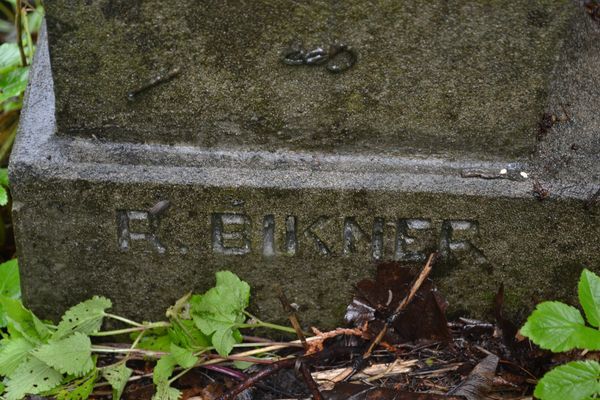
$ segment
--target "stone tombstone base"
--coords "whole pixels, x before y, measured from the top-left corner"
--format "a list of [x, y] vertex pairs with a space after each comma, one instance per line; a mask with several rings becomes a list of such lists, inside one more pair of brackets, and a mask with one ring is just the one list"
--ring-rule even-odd
[[[418, 19], [404, 21], [411, 43], [397, 42], [404, 52], [414, 51], [419, 62], [386, 66], [373, 50], [380, 35], [386, 57], [401, 57], [389, 47], [405, 32], [387, 19], [345, 32], [354, 53], [346, 55], [347, 70], [336, 74], [336, 64], [298, 65], [310, 61], [301, 50], [280, 50], [284, 43], [263, 46], [260, 68], [227, 56], [242, 50], [223, 48], [222, 70], [202, 37], [190, 47], [192, 75], [185, 65], [173, 67], [165, 82], [154, 82], [146, 64], [155, 62], [141, 45], [111, 64], [122, 30], [151, 26], [152, 14], [142, 6], [110, 6], [108, 1], [67, 3], [48, 1], [48, 31], [41, 34], [10, 169], [15, 224], [25, 304], [44, 317], [57, 318], [66, 308], [95, 294], [112, 298], [115, 312], [139, 319], [160, 319], [168, 306], [188, 291], [203, 292], [214, 284], [214, 272], [229, 269], [252, 285], [252, 312], [269, 321], [285, 318], [274, 291], [278, 284], [299, 308], [302, 321], [327, 329], [340, 324], [355, 282], [373, 275], [377, 262], [392, 261], [422, 265], [432, 251], [441, 254], [432, 276], [454, 311], [484, 317], [500, 284], [504, 283], [508, 311], [522, 315], [543, 299], [575, 299], [577, 277], [584, 266], [600, 272], [600, 226], [597, 194], [600, 187], [600, 81], [600, 28], [571, 2], [557, 2], [549, 15], [518, 9], [490, 9], [505, 26], [475, 25], [462, 30], [474, 39], [481, 33], [480, 49], [475, 41], [435, 43], [437, 53], [418, 53], [428, 45], [414, 41], [421, 29], [426, 42], [429, 26]], [[433, 10], [451, 35], [461, 29], [452, 26], [453, 11]], [[477, 15], [479, 2], [457, 1], [467, 13]], [[244, 42], [250, 58], [258, 54], [252, 32]], [[234, 93], [241, 75], [249, 80], [239, 100]], [[505, 30], [526, 39], [502, 42]], [[272, 99], [267, 95], [269, 71], [274, 70]], [[93, 29], [114, 31], [117, 36], [94, 36]], [[231, 24], [234, 33], [244, 39], [244, 25]], [[344, 18], [367, 11], [349, 6]], [[134, 74], [118, 69], [141, 64]], [[96, 27], [93, 17], [114, 25]], [[288, 25], [277, 25], [277, 41]], [[297, 91], [298, 109], [288, 95]], [[203, 108], [205, 102], [216, 101], [215, 109]], [[311, 75], [321, 86], [310, 89]], [[82, 34], [88, 41], [68, 42]], [[251, 104], [258, 97], [266, 109]], [[140, 44], [140, 37], [130, 36], [131, 43]], [[121, 9], [117, 18], [107, 11]], [[523, 7], [537, 2], [514, 2]], [[539, 43], [528, 37], [539, 33]]]

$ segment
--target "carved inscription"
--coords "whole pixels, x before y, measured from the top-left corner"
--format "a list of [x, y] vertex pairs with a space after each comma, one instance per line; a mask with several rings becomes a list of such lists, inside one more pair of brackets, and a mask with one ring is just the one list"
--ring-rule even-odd
[[[342, 216], [322, 215], [310, 218], [300, 218], [296, 216], [268, 214], [258, 217], [237, 212], [206, 213], [207, 225], [205, 230], [197, 229], [192, 231], [207, 233], [193, 238], [187, 243], [178, 239], [176, 243], [184, 243], [186, 252], [190, 249], [225, 256], [259, 255], [266, 258], [282, 256], [367, 257], [373, 260], [387, 260], [423, 262], [431, 251], [437, 251], [445, 261], [455, 261], [465, 257], [471, 258], [476, 264], [483, 265], [488, 263], [483, 251], [477, 246], [480, 228], [477, 221], [464, 219], [435, 220], [424, 218], [406, 218]], [[119, 248], [122, 252], [137, 251], [154, 252], [160, 254], [168, 253], [171, 249], [168, 239], [173, 235], [171, 228], [168, 233], [161, 233], [161, 222], [169, 217], [166, 206], [159, 210], [117, 210], [117, 240]], [[173, 248], [181, 253], [181, 248]]]
[[161, 243], [158, 238], [157, 233], [160, 219], [158, 214], [154, 214], [148, 211], [137, 211], [117, 210], [117, 225], [119, 246], [122, 251], [129, 251], [132, 241], [140, 241], [145, 242], [158, 253], [162, 254], [166, 252], [166, 248]]
[[249, 217], [243, 214], [225, 213], [216, 213], [211, 215], [212, 227], [212, 248], [214, 252], [226, 255], [242, 255], [250, 253], [251, 249], [251, 242], [250, 238], [251, 232], [250, 227], [251, 225]]

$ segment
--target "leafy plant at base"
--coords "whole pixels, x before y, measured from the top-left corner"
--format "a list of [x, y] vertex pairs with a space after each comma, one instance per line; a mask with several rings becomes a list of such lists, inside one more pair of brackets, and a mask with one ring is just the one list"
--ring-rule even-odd
[[249, 303], [250, 291], [250, 286], [228, 271], [222, 271], [216, 273], [216, 286], [203, 295], [195, 295], [190, 300], [191, 314], [196, 325], [205, 335], [211, 336], [211, 340], [215, 348], [220, 355], [225, 356], [229, 354], [235, 343], [241, 342], [242, 338], [238, 328], [244, 323], [245, 317], [244, 312]]
[[[579, 300], [585, 314], [587, 321], [592, 327], [586, 326], [585, 321], [579, 310], [575, 308], [560, 302], [544, 302], [539, 304], [521, 329], [521, 334], [527, 337], [542, 348], [557, 352], [561, 352], [574, 349], [593, 350], [600, 350], [600, 277], [585, 268], [581, 275], [578, 287]], [[543, 400], [582, 399], [590, 399], [600, 395], [600, 363], [592, 360], [571, 362], [555, 368], [546, 374], [538, 383], [535, 389], [534, 395]]]
[[[0, 388], [4, 400], [18, 400], [29, 394], [41, 394], [55, 397], [60, 400], [84, 400], [90, 395], [99, 379], [103, 379], [113, 387], [113, 399], [119, 399], [133, 371], [126, 366], [129, 354], [137, 352], [158, 359], [153, 375], [153, 380], [156, 386], [155, 400], [179, 399], [181, 392], [170, 385], [190, 369], [212, 359], [203, 356], [214, 349], [225, 358], [242, 338], [239, 328], [265, 327], [293, 333], [293, 329], [260, 321], [246, 312], [249, 302], [250, 286], [231, 272], [221, 271], [216, 274], [216, 286], [201, 295], [185, 295], [167, 310], [168, 321], [140, 323], [106, 312], [112, 305], [111, 301], [103, 297], [94, 297], [70, 308], [63, 316], [57, 326], [45, 323], [24, 307], [19, 300], [8, 297], [17, 295], [14, 289], [3, 291], [0, 295], [0, 308], [3, 312], [8, 333], [0, 342], [0, 376], [4, 376], [4, 381]], [[91, 337], [112, 336], [131, 333], [134, 340], [128, 349], [92, 345]], [[123, 353], [125, 358], [113, 364], [98, 368], [95, 353]], [[106, 317], [128, 324], [128, 328], [106, 331], [100, 330]], [[247, 314], [255, 322], [251, 324], [245, 322]], [[158, 348], [166, 354], [143, 349]]]

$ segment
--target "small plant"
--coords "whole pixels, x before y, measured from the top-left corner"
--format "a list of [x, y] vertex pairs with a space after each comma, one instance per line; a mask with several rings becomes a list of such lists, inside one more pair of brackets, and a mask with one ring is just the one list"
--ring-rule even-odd
[[[526, 323], [521, 330], [521, 334], [527, 337], [542, 348], [555, 352], [563, 352], [575, 349], [588, 350], [592, 351], [600, 349], [600, 277], [585, 268], [581, 275], [578, 287], [579, 301], [586, 317], [588, 325], [578, 309], [563, 303], [554, 301], [540, 303], [529, 317]], [[594, 360], [574, 361], [557, 367], [545, 374], [535, 388], [534, 395], [543, 400], [561, 400], [568, 399], [573, 400], [598, 398], [600, 394], [600, 363]]]
[[[54, 397], [58, 400], [85, 400], [101, 378], [113, 387], [113, 399], [119, 399], [133, 371], [126, 364], [130, 355], [135, 354], [158, 360], [153, 372], [153, 381], [157, 388], [153, 400], [178, 400], [182, 393], [170, 385], [193, 367], [214, 363], [216, 355], [208, 356], [213, 349], [224, 360], [236, 346], [246, 347], [239, 329], [263, 327], [293, 333], [294, 329], [260, 321], [246, 311], [250, 295], [250, 286], [228, 270], [216, 273], [216, 286], [201, 295], [185, 295], [166, 311], [167, 321], [139, 323], [107, 312], [112, 305], [110, 300], [103, 297], [94, 297], [67, 310], [57, 326], [39, 319], [18, 300], [14, 282], [5, 292], [0, 286], [0, 318], [3, 317], [7, 331], [0, 343], [0, 376], [5, 376], [0, 388], [0, 398], [7, 400], [20, 400], [30, 393]], [[131, 334], [133, 341], [128, 349], [92, 344], [91, 337], [102, 337]], [[99, 353], [119, 354], [124, 357], [112, 364], [98, 367], [96, 361]], [[109, 331], [100, 330], [105, 317], [126, 324], [127, 328]], [[4, 270], [7, 275], [14, 276], [17, 262]], [[262, 349], [252, 352], [257, 355]], [[0, 266], [0, 274], [5, 264]]]

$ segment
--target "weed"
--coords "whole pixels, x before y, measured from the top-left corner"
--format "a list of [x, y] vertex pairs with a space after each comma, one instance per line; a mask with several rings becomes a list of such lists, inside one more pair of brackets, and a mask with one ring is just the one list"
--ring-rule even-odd
[[[578, 287], [579, 300], [585, 314], [588, 325], [578, 309], [560, 302], [552, 301], [540, 303], [529, 317], [526, 323], [521, 330], [521, 334], [527, 337], [542, 348], [556, 352], [563, 352], [575, 349], [600, 351], [600, 277], [586, 269], [582, 272]], [[594, 360], [572, 361], [557, 367], [545, 374], [536, 386], [534, 394], [537, 398], [544, 400], [556, 400], [569, 399], [574, 400], [596, 398], [600, 393], [600, 363]]]

